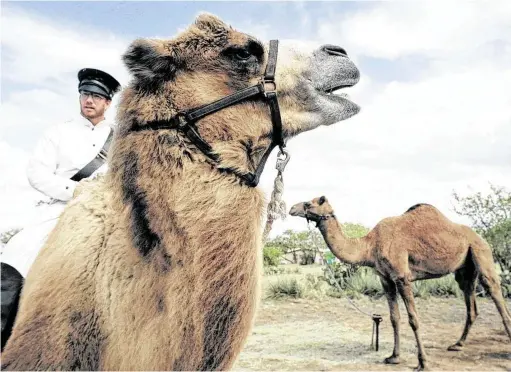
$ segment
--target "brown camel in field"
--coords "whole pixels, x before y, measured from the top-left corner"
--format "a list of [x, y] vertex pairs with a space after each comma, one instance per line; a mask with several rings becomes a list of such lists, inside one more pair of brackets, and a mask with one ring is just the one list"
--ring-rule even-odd
[[336, 257], [343, 262], [373, 267], [379, 276], [389, 304], [391, 321], [394, 332], [394, 347], [393, 354], [385, 359], [385, 363], [398, 364], [400, 360], [399, 321], [400, 317], [397, 300], [397, 292], [401, 295], [408, 313], [409, 323], [414, 333], [418, 349], [419, 370], [426, 368], [426, 356], [419, 332], [419, 322], [412, 291], [412, 281], [437, 278], [453, 273], [464, 294], [467, 312], [465, 327], [460, 338], [449, 350], [461, 350], [465, 342], [470, 329], [477, 316], [475, 284], [478, 277], [491, 296], [503, 320], [505, 329], [511, 340], [511, 316], [502, 294], [499, 277], [496, 271], [491, 249], [487, 243], [468, 226], [458, 224], [449, 220], [436, 208], [427, 204], [418, 204], [411, 207], [402, 215], [383, 219], [364, 237], [356, 239], [346, 238], [331, 206], [326, 198], [322, 196], [311, 201], [294, 204], [289, 213], [293, 216], [299, 216], [315, 222], [329, 248]]
[[19, 313], [2, 357], [2, 369], [17, 370], [224, 370], [232, 367], [250, 332], [259, 296], [260, 271], [262, 259], [262, 220], [265, 202], [263, 192], [255, 186], [268, 154], [277, 145], [298, 134], [347, 119], [359, 112], [359, 107], [344, 96], [329, 93], [358, 83], [359, 71], [342, 48], [334, 45], [321, 45], [309, 52], [285, 43], [264, 43], [227, 25], [213, 15], [201, 14], [189, 28], [169, 40], [143, 39], [133, 41], [122, 58], [134, 78], [122, 93], [117, 115], [118, 126], [109, 156], [109, 171], [103, 179], [87, 182], [79, 187], [29, 272], [21, 296]]

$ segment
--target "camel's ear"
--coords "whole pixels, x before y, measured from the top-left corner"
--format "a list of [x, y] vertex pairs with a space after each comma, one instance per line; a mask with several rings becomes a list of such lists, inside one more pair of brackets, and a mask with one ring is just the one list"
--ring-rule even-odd
[[325, 204], [323, 203], [328, 200], [327, 199], [325, 196], [321, 196], [319, 200], [319, 205]]
[[229, 27], [221, 20], [212, 14], [206, 12], [202, 12], [202, 13], [198, 15], [195, 21], [195, 25], [201, 30], [206, 32], [211, 33], [217, 34], [221, 32], [225, 32]]
[[155, 84], [173, 79], [177, 68], [177, 57], [168, 44], [163, 41], [150, 39], [136, 39], [129, 47], [122, 57], [124, 63], [128, 69], [141, 84]]

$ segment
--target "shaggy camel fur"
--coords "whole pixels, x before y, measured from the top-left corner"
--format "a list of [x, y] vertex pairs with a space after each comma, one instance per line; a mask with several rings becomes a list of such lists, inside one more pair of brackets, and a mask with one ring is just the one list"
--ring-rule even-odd
[[394, 332], [394, 348], [392, 356], [385, 359], [385, 363], [396, 364], [400, 362], [399, 321], [400, 317], [397, 300], [397, 292], [401, 295], [408, 313], [409, 323], [415, 335], [418, 349], [419, 370], [426, 368], [426, 356], [419, 332], [419, 322], [412, 291], [412, 282], [418, 280], [436, 278], [455, 273], [456, 280], [464, 293], [467, 311], [466, 323], [461, 338], [448, 350], [460, 350], [465, 342], [471, 326], [477, 316], [477, 309], [475, 300], [475, 283], [478, 277], [491, 296], [502, 318], [506, 331], [511, 339], [511, 314], [507, 308], [501, 291], [499, 278], [496, 272], [491, 249], [485, 241], [469, 227], [452, 222], [433, 206], [426, 204], [418, 204], [411, 207], [402, 215], [383, 219], [364, 237], [357, 239], [350, 239], [345, 236], [331, 206], [326, 198], [322, 196], [311, 201], [299, 203], [293, 206], [289, 213], [294, 216], [299, 216], [316, 222], [319, 229], [332, 253], [343, 262], [373, 267], [380, 278], [390, 307], [390, 317]]
[[[170, 119], [179, 111], [207, 104], [258, 82], [264, 73], [269, 46], [230, 27], [213, 15], [201, 14], [189, 28], [170, 40], [135, 40], [122, 58], [134, 78], [122, 94], [117, 115], [118, 127], [109, 156], [109, 171], [104, 179], [83, 184], [64, 212], [27, 276], [15, 325], [2, 357], [3, 369], [170, 370], [223, 370], [231, 368], [250, 331], [257, 305], [260, 275], [262, 219], [264, 211], [264, 194], [257, 188], [248, 186], [228, 168], [244, 173], [252, 172], [271, 141], [273, 128], [268, 105], [261, 99], [251, 99], [205, 117], [197, 122], [198, 132], [220, 157], [218, 164], [205, 156], [182, 132], [174, 129], [144, 130], [149, 121]], [[321, 46], [309, 53], [280, 43], [277, 63], [276, 82], [285, 138], [352, 117], [360, 108], [344, 96], [327, 94], [332, 90], [357, 84], [360, 73], [342, 48], [331, 45]]]

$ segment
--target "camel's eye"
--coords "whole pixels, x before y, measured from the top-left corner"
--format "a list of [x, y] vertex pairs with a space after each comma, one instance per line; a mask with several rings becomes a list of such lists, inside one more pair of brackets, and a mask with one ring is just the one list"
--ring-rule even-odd
[[264, 51], [256, 42], [250, 42], [245, 45], [233, 45], [225, 49], [222, 54], [226, 58], [230, 65], [230, 67], [245, 75], [257, 75], [259, 72], [260, 62], [262, 58]]
[[245, 49], [239, 49], [234, 53], [234, 57], [239, 60], [244, 61], [244, 60], [248, 60], [252, 55], [250, 52]]
[[251, 42], [244, 46], [232, 46], [228, 48], [224, 51], [224, 55], [228, 56], [231, 59], [237, 62], [244, 64], [251, 62], [257, 62], [264, 52], [258, 44], [254, 42]]

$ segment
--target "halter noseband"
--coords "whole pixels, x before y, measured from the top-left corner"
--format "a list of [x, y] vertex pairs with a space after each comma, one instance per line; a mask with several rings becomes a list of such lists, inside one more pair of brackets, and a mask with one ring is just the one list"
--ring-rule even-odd
[[318, 227], [320, 222], [323, 221], [327, 220], [331, 218], [336, 220], [336, 217], [334, 213], [332, 213], [324, 215], [316, 214], [316, 213], [305, 210], [305, 217], [307, 221], [307, 222], [312, 221], [316, 222], [316, 227]]
[[[270, 108], [273, 128], [272, 141], [269, 147], [263, 155], [261, 160], [254, 173], [241, 173], [231, 168], [225, 169], [239, 177], [249, 186], [255, 187], [258, 183], [266, 162], [272, 150], [273, 150], [277, 145], [288, 160], [288, 154], [284, 149], [285, 145], [283, 135], [281, 117], [277, 98], [275, 78], [275, 72], [277, 60], [278, 48], [278, 40], [271, 40], [269, 44], [268, 62], [265, 70], [265, 74], [258, 84], [238, 91], [230, 95], [213, 102], [200, 107], [178, 112], [174, 117], [164, 120], [150, 121], [144, 126], [139, 128], [139, 130], [150, 129], [154, 130], [167, 129], [177, 129], [184, 133], [195, 146], [208, 157], [217, 163], [219, 162], [219, 157], [212, 152], [212, 148], [199, 134], [195, 125], [196, 122], [206, 116], [250, 98], [260, 96], [267, 102]], [[268, 84], [272, 86], [272, 89], [267, 89]]]

